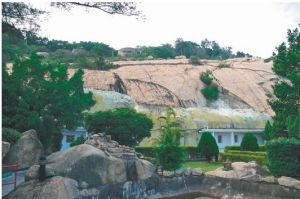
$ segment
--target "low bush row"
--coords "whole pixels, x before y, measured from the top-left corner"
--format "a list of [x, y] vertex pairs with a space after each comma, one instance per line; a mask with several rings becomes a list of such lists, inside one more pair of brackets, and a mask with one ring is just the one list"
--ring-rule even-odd
[[[242, 148], [238, 145], [228, 145], [230, 146], [226, 146], [224, 151], [227, 152], [225, 151], [232, 150], [236, 150], [240, 151], [241, 149]], [[265, 151], [266, 151], [265, 145], [259, 145], [259, 147], [258, 151], [264, 152]]]
[[[262, 165], [267, 165], [268, 161], [267, 160], [266, 155], [262, 155], [256, 154], [258, 155], [253, 154], [243, 153], [242, 151], [239, 153], [231, 153], [227, 152], [221, 153], [220, 154], [222, 160], [228, 160], [232, 162], [240, 161], [244, 162], [255, 161], [259, 164]], [[253, 153], [255, 153], [254, 151]]]
[[251, 151], [246, 151], [232, 150], [228, 150], [224, 153], [230, 153], [246, 155], [250, 155], [261, 156], [265, 156], [266, 158], [267, 154], [266, 152], [259, 151], [255, 152]]

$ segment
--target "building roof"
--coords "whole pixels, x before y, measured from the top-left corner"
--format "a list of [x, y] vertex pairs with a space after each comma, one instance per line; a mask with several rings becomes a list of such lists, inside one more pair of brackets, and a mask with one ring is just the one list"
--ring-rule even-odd
[[240, 132], [247, 133], [245, 132], [255, 133], [253, 132], [257, 133], [261, 133], [265, 131], [264, 130], [263, 128], [206, 128], [203, 129], [199, 129], [199, 133], [202, 132], [208, 131], [211, 132], [215, 132], [215, 133], [219, 132], [226, 133], [236, 132]]

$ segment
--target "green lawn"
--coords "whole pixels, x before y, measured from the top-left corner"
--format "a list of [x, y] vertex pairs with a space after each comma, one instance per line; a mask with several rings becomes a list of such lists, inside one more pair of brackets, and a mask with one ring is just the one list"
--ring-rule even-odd
[[186, 162], [183, 164], [183, 168], [189, 168], [187, 167], [194, 168], [201, 168], [204, 172], [211, 171], [223, 166], [221, 162], [213, 162], [209, 163], [204, 161], [198, 161], [196, 162]]

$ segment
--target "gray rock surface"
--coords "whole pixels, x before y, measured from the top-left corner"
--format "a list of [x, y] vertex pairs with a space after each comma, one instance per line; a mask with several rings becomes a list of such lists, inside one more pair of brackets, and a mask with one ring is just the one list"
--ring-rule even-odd
[[[39, 165], [34, 165], [30, 167], [27, 171], [25, 177], [25, 181], [34, 180], [38, 179], [39, 177]], [[48, 165], [46, 165], [46, 176], [54, 176], [55, 173], [54, 172], [53, 168]]]
[[283, 186], [289, 187], [297, 189], [300, 189], [300, 181], [296, 179], [289, 177], [283, 176], [279, 178], [278, 179], [278, 183]]
[[145, 160], [144, 160], [138, 159], [140, 160], [137, 160], [135, 164], [136, 164], [137, 173], [139, 180], [143, 180], [148, 178], [152, 176], [155, 172], [155, 166], [151, 163]]
[[10, 143], [8, 142], [6, 142], [2, 141], [2, 160], [4, 158], [9, 151], [10, 147]]
[[232, 166], [232, 170], [227, 171], [222, 168], [212, 171], [206, 173], [206, 175], [215, 176], [225, 178], [242, 179], [250, 181], [260, 181], [261, 179], [266, 173], [259, 165], [254, 162], [247, 162], [249, 163], [241, 162], [235, 162], [230, 166]]
[[80, 193], [78, 189], [78, 183], [74, 180], [69, 178], [58, 176], [56, 177], [50, 178], [43, 182], [39, 182], [38, 180], [33, 180], [26, 182], [21, 185], [14, 191], [6, 196], [5, 199], [77, 199], [81, 198]]
[[35, 130], [30, 130], [23, 133], [16, 143], [12, 145], [9, 151], [4, 159], [4, 163], [7, 164], [18, 164], [20, 169], [25, 168], [27, 168], [35, 164], [38, 164], [40, 156], [44, 153], [43, 145], [42, 144], [38, 138], [37, 134]]

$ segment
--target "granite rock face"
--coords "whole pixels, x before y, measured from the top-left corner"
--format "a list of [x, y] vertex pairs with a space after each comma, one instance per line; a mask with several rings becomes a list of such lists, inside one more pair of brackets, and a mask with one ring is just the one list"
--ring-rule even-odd
[[30, 130], [25, 132], [24, 132], [17, 142], [12, 145], [4, 160], [5, 165], [6, 164], [16, 164], [16, 162], [19, 166], [19, 169], [26, 168], [27, 168], [35, 164], [38, 164], [40, 156], [42, 156], [44, 152], [43, 146], [39, 139], [35, 130]]

